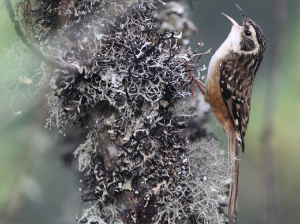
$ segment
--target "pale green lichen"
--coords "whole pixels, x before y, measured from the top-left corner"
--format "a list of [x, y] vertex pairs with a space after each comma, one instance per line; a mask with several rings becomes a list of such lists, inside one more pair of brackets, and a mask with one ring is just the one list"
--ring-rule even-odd
[[[174, 197], [172, 203], [165, 204], [165, 206], [161, 208], [155, 218], [155, 224], [166, 223], [164, 222], [175, 223], [180, 221], [185, 222], [188, 220], [189, 214], [193, 214], [197, 220], [204, 224], [225, 224], [226, 216], [220, 212], [226, 205], [228, 199], [226, 194], [228, 190], [228, 185], [230, 182], [229, 168], [230, 164], [224, 156], [224, 151], [218, 148], [218, 142], [213, 140], [208, 142], [201, 142], [193, 146], [193, 148], [189, 154], [189, 162], [185, 162], [189, 167], [189, 171], [187, 174], [187, 178], [182, 180], [179, 186], [173, 191], [177, 191], [178, 197]], [[181, 201], [184, 196], [184, 203]]]
[[0, 99], [8, 99], [10, 102], [9, 106], [12, 113], [11, 119], [19, 117], [26, 111], [23, 107], [27, 107], [21, 102], [24, 101], [30, 103], [34, 96], [38, 91], [42, 87], [48, 85], [49, 77], [49, 69], [46, 64], [38, 60], [34, 56], [30, 50], [21, 42], [18, 38], [15, 43], [13, 43], [10, 49], [5, 49], [5, 55], [4, 61], [1, 62], [6, 70], [3, 80], [0, 80]]
[[79, 219], [79, 217], [77, 217], [77, 222], [80, 223], [92, 224], [96, 223], [101, 224], [123, 224], [123, 222], [119, 221], [114, 219], [115, 214], [115, 208], [110, 207], [113, 205], [107, 207], [106, 209], [106, 213], [105, 215], [113, 221], [110, 222], [104, 221], [108, 219], [102, 219], [103, 215], [100, 210], [99, 207], [98, 203], [97, 203], [86, 209], [83, 209], [83, 212]]
[[83, 172], [86, 168], [88, 171], [87, 171], [88, 173], [91, 168], [91, 162], [92, 158], [97, 152], [97, 147], [98, 147], [100, 143], [98, 134], [96, 130], [91, 130], [87, 135], [86, 140], [81, 144], [79, 146], [74, 152], [74, 155], [78, 160], [79, 165], [78, 166], [79, 171]]

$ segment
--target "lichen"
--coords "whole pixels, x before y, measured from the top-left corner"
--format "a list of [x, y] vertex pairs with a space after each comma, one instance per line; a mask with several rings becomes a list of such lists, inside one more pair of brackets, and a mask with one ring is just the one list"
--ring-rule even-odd
[[[183, 133], [187, 123], [200, 115], [197, 109], [190, 105], [191, 89], [197, 64], [200, 56], [208, 51], [197, 53], [201, 43], [193, 51], [182, 39], [197, 30], [186, 17], [181, 4], [172, 2], [162, 7], [157, 13], [162, 12], [176, 11], [176, 16], [169, 19], [159, 31], [157, 23], [163, 24], [163, 18], [155, 14], [156, 6], [161, 4], [151, 0], [112, 1], [96, 0], [43, 1], [37, 0], [31, 11], [31, 17], [26, 16], [28, 12], [25, 4], [19, 4], [19, 14], [23, 15], [28, 36], [38, 43], [45, 53], [61, 62], [75, 67], [77, 72], [63, 68], [52, 68], [51, 78], [47, 79], [52, 90], [47, 96], [47, 104], [49, 115], [46, 126], [50, 127], [55, 126], [64, 134], [67, 125], [79, 124], [88, 133], [85, 141], [73, 152], [79, 161], [79, 170], [85, 172], [85, 178], [82, 182], [81, 197], [83, 202], [92, 202], [91, 207], [83, 212], [82, 216], [77, 218], [79, 222], [94, 223], [192, 223], [192, 221], [204, 223], [224, 223], [224, 217], [222, 212], [226, 181], [228, 177], [228, 165], [216, 148], [214, 142], [202, 143], [194, 147]], [[181, 17], [185, 18], [178, 25], [182, 32], [167, 29], [169, 23]], [[192, 32], [186, 32], [182, 27], [188, 24]]]
[[91, 168], [91, 160], [93, 156], [97, 153], [97, 148], [99, 144], [99, 139], [98, 134], [96, 130], [91, 130], [88, 134], [86, 138], [87, 138], [86, 141], [81, 144], [80, 145], [74, 152], [74, 156], [78, 158], [79, 166], [79, 171], [83, 171], [86, 169], [90, 170]]

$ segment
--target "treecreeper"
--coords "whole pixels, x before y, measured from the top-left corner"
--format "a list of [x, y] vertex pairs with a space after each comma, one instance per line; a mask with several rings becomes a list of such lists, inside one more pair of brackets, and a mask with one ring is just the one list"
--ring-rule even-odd
[[205, 90], [205, 100], [210, 104], [211, 110], [228, 138], [228, 149], [229, 161], [231, 161], [231, 166], [230, 171], [232, 180], [230, 184], [229, 192], [228, 213], [230, 223], [236, 223], [237, 209], [239, 162], [239, 149], [245, 150], [245, 136], [249, 120], [252, 89], [255, 77], [263, 58], [266, 45], [263, 33], [259, 25], [249, 18], [246, 18], [241, 8], [236, 4], [241, 13], [243, 25], [239, 26], [237, 22], [225, 14], [222, 14], [226, 17], [233, 23], [231, 30], [227, 38], [212, 57], [208, 67], [208, 72]]

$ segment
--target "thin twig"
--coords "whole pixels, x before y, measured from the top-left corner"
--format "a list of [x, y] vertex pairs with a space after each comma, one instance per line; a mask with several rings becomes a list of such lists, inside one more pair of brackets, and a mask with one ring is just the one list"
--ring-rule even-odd
[[40, 51], [38, 47], [27, 38], [25, 34], [20, 25], [20, 23], [14, 11], [12, 4], [10, 0], [6, 0], [6, 7], [9, 13], [9, 16], [11, 20], [13, 26], [17, 34], [25, 45], [40, 59], [44, 61], [46, 63], [62, 69], [67, 70], [74, 73], [78, 73], [78, 70], [72, 65], [68, 63], [64, 62], [60, 62], [45, 54], [44, 52]]

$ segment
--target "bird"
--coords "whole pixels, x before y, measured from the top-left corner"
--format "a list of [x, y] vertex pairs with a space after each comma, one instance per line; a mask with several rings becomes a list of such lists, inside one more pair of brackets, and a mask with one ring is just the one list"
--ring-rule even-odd
[[266, 46], [265, 38], [259, 25], [251, 19], [245, 17], [243, 10], [236, 4], [241, 14], [243, 25], [239, 26], [237, 22], [227, 15], [223, 13], [221, 13], [231, 21], [233, 25], [227, 38], [213, 55], [209, 64], [205, 88], [205, 101], [209, 103], [212, 112], [228, 138], [228, 154], [231, 165], [230, 169], [231, 181], [229, 188], [228, 213], [230, 223], [236, 223], [237, 209], [239, 162], [239, 149], [245, 150], [245, 136], [249, 120], [252, 88], [256, 74], [263, 59]]

